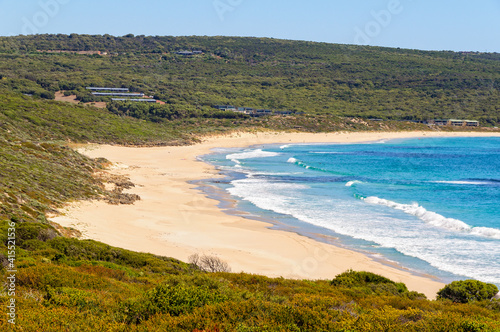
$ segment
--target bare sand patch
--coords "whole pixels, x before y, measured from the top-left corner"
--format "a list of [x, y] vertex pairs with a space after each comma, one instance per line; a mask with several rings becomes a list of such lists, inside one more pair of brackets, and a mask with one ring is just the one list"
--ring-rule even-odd
[[[79, 104], [81, 102], [80, 101], [76, 99], [76, 95], [73, 95], [65, 96], [63, 91], [59, 91], [55, 93], [55, 100], [58, 101], [67, 102], [75, 104]], [[106, 108], [108, 103], [104, 102], [92, 102], [90, 103], [84, 103], [84, 105], [90, 105], [94, 106], [98, 108]]]

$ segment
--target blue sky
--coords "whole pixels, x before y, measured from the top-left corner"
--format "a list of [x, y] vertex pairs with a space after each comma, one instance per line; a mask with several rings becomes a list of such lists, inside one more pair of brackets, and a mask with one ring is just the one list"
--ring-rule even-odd
[[55, 33], [108, 34], [120, 36], [130, 33], [137, 35], [199, 35], [252, 36], [351, 44], [374, 45], [429, 50], [477, 51], [500, 52], [500, 0], [434, 0], [309, 0], [182, 0], [178, 1], [158, 0], [131, 1], [127, 0], [0, 0], [0, 35], [11, 35], [41, 33]]

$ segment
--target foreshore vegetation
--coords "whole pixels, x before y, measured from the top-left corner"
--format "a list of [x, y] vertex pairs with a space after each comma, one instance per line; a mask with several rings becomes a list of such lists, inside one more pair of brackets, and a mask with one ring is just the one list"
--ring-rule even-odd
[[[103, 179], [102, 174], [110, 162], [102, 159], [89, 159], [69, 147], [87, 142], [142, 146], [195, 144], [202, 136], [239, 131], [279, 130], [317, 132], [349, 131], [456, 130], [494, 130], [499, 120], [500, 57], [496, 54], [432, 52], [248, 38], [204, 37], [179, 37], [43, 35], [0, 38], [0, 259], [2, 284], [8, 275], [7, 240], [9, 224], [16, 224], [16, 326], [7, 322], [7, 305], [10, 298], [5, 287], [0, 295], [0, 330], [28, 331], [500, 331], [500, 301], [490, 299], [495, 286], [476, 282], [449, 285], [438, 300], [428, 300], [421, 294], [408, 291], [405, 285], [368, 273], [350, 271], [323, 281], [275, 279], [241, 273], [215, 272], [198, 264], [189, 264], [170, 258], [128, 251], [91, 240], [78, 240], [76, 231], [51, 224], [46, 218], [65, 203], [76, 200], [105, 199], [112, 203], [131, 203], [138, 198], [121, 196], [121, 191], [107, 191], [102, 182], [114, 181], [117, 187], [131, 186], [126, 179]], [[87, 86], [116, 86], [151, 95], [166, 104], [157, 106], [116, 103], [95, 98], [86, 90]], [[216, 103], [295, 112], [286, 116], [277, 115], [256, 118], [214, 109]], [[465, 118], [480, 121], [483, 128], [432, 127], [407, 121], [436, 118]], [[81, 103], [75, 104], [53, 100], [59, 90], [75, 96]], [[177, 54], [178, 50], [201, 50], [201, 54], [187, 57]], [[89, 103], [107, 101], [107, 108], [97, 108]], [[219, 261], [227, 272], [230, 267]]]

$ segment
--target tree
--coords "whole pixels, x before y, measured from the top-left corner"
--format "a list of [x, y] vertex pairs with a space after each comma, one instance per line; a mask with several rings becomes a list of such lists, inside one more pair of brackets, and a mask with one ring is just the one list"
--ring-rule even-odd
[[438, 299], [448, 299], [456, 303], [466, 303], [475, 301], [488, 300], [494, 297], [499, 291], [497, 287], [493, 284], [485, 283], [480, 281], [474, 280], [464, 280], [460, 281], [455, 281], [447, 285], [442, 289], [438, 293]]

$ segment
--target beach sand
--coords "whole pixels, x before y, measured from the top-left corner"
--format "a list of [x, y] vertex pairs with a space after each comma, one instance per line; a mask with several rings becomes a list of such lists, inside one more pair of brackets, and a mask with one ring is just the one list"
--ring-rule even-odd
[[410, 290], [418, 291], [433, 299], [444, 284], [430, 277], [413, 274], [408, 270], [376, 261], [361, 253], [324, 243], [290, 232], [269, 229], [272, 225], [267, 223], [226, 214], [218, 208], [218, 201], [208, 198], [187, 181], [219, 177], [214, 167], [197, 160], [197, 156], [207, 154], [214, 148], [235, 147], [276, 143], [349, 143], [408, 137], [459, 136], [494, 136], [487, 133], [442, 133], [438, 132], [368, 133], [342, 133], [320, 134], [296, 133], [270, 133], [239, 133], [223, 136], [204, 138], [203, 142], [192, 146], [139, 148], [102, 145], [90, 145], [77, 149], [82, 153], [92, 158], [103, 157], [113, 162], [110, 173], [128, 176], [136, 186], [125, 192], [138, 194], [142, 199], [131, 205], [110, 205], [102, 201], [71, 202], [59, 215], [49, 219], [65, 227], [71, 227], [81, 231], [83, 239], [93, 239], [114, 246], [140, 252], [146, 252], [187, 261], [189, 256], [195, 253], [217, 256], [228, 263], [234, 272], [243, 272], [276, 277], [307, 279], [330, 279], [349, 269], [377, 273], [398, 282], [404, 282]]

